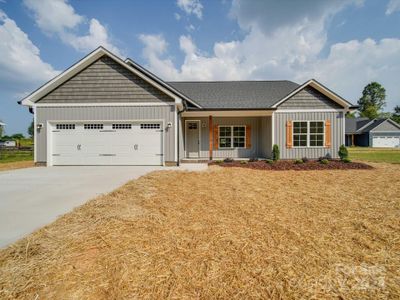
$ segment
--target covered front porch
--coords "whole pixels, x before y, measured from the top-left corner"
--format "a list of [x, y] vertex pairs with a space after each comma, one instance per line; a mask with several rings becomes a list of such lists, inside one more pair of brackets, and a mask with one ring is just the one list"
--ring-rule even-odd
[[244, 112], [226, 111], [219, 111], [217, 112], [184, 112], [180, 119], [180, 144], [179, 159], [187, 161], [210, 160], [217, 160], [227, 158], [239, 159], [262, 158], [270, 158], [272, 146], [272, 111], [248, 111]]

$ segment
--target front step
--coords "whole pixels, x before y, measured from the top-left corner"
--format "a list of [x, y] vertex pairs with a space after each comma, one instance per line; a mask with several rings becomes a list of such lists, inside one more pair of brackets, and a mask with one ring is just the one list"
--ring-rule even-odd
[[183, 159], [179, 161], [182, 163], [207, 163], [210, 161], [207, 159]]

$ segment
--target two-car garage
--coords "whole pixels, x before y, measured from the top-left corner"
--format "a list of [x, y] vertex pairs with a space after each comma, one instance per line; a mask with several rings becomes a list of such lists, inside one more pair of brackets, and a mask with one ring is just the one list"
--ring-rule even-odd
[[111, 122], [113, 121], [101, 122], [52, 122], [48, 124], [48, 160], [51, 160], [51, 165], [163, 165], [163, 122]]

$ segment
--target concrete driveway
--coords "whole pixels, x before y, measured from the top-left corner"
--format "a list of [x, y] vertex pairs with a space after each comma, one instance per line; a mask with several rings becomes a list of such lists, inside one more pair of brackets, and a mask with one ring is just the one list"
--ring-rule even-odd
[[200, 170], [207, 167], [194, 165], [173, 168], [140, 166], [129, 166], [57, 167], [39, 167], [0, 172], [0, 247], [4, 247], [35, 230], [53, 221], [59, 216], [68, 212], [74, 208], [101, 194], [110, 192], [128, 181], [139, 177], [155, 170], [185, 169]]

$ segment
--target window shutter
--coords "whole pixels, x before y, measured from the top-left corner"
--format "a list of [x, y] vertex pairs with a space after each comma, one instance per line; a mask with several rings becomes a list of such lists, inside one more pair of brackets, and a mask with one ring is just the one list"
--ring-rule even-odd
[[325, 147], [330, 147], [331, 145], [331, 123], [329, 119], [325, 121]]
[[288, 120], [286, 124], [286, 147], [288, 148], [292, 148], [293, 144], [292, 126], [292, 121], [290, 120]]
[[219, 140], [219, 136], [218, 125], [214, 125], [214, 149], [217, 150], [218, 148]]
[[246, 136], [246, 149], [252, 148], [251, 147], [251, 125], [246, 125], [246, 134], [245, 132]]

